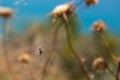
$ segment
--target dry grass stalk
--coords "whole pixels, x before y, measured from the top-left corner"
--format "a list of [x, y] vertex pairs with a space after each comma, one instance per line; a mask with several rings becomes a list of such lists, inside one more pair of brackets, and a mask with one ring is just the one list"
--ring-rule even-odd
[[117, 71], [116, 76], [116, 80], [120, 80], [120, 58], [119, 61]]
[[85, 74], [87, 80], [91, 80], [91, 77], [90, 77], [88, 69], [86, 65], [83, 61], [82, 57], [80, 56], [79, 58], [79, 56], [75, 50], [74, 49], [71, 42], [69, 29], [68, 26], [69, 28], [68, 22], [64, 19], [64, 15], [63, 18], [65, 25], [65, 29], [66, 31], [68, 44], [71, 51], [75, 57], [79, 62], [82, 66], [83, 70], [84, 70]]
[[46, 71], [47, 71], [48, 64], [50, 61], [51, 57], [52, 57], [55, 46], [56, 41], [58, 32], [60, 27], [60, 25], [56, 27], [52, 41], [52, 45], [50, 51], [49, 50], [48, 55], [44, 64], [43, 63], [42, 71], [41, 75], [42, 73], [42, 75], [40, 80], [45, 80]]
[[[119, 62], [119, 58], [118, 56], [117, 58], [111, 50], [109, 46], [109, 44], [105, 37], [103, 33], [106, 29], [106, 28], [105, 24], [101, 21], [98, 21], [94, 23], [92, 28], [95, 32], [99, 33], [100, 36], [104, 45], [108, 52], [107, 51], [108, 54], [112, 59], [114, 63], [118, 64]], [[117, 79], [119, 79], [116, 77], [120, 74], [118, 73], [115, 75], [111, 70], [108, 65], [108, 64], [102, 57], [98, 57], [98, 58], [94, 60], [93, 65], [94, 69], [104, 70], [107, 69], [110, 73], [111, 75]]]
[[107, 51], [108, 55], [110, 55], [114, 63], [118, 64], [119, 60], [119, 58], [114, 55], [114, 54], [109, 47], [109, 43], [108, 42], [105, 38], [105, 37], [101, 32], [100, 34], [101, 38], [103, 42], [103, 43], [105, 46], [108, 52]]
[[[59, 5], [50, 13], [50, 17], [51, 15], [53, 17], [53, 21], [56, 21], [56, 19], [61, 18], [62, 18], [64, 22], [62, 23], [65, 23], [65, 29], [67, 34], [67, 38], [69, 46], [69, 47], [71, 50], [73, 54], [80, 63], [81, 64], [82, 64], [84, 70], [86, 75], [87, 80], [91, 80], [91, 78], [88, 71], [87, 67], [79, 56], [73, 48], [72, 43], [71, 45], [70, 33], [69, 35], [68, 25], [67, 20], [68, 22], [68, 17], [73, 13], [74, 13], [75, 8], [74, 10], [73, 5], [73, 3], [65, 3], [67, 4]], [[42, 73], [42, 77], [41, 80], [44, 80], [44, 76], [46, 71], [46, 68], [52, 55], [52, 53], [54, 49], [54, 45], [56, 40], [56, 36], [58, 35], [54, 34], [53, 42], [52, 49], [51, 49], [46, 61], [43, 67]], [[55, 32], [56, 34], [58, 30], [56, 28]]]
[[109, 56], [111, 56], [112, 59], [114, 63], [118, 63], [119, 58], [114, 55], [114, 54], [109, 47], [109, 44], [105, 37], [103, 33], [106, 29], [106, 28], [105, 24], [101, 21], [98, 21], [93, 24], [92, 28], [95, 32], [99, 33], [100, 37], [101, 37], [102, 41], [108, 52], [107, 52]]
[[8, 21], [6, 20], [10, 19], [8, 18], [12, 16], [13, 12], [14, 11], [10, 8], [9, 8], [4, 7], [0, 8], [0, 15], [3, 19], [3, 26], [2, 30], [3, 36], [2, 40], [3, 46], [2, 44], [3, 48], [3, 53], [6, 64], [7, 68], [8, 71], [13, 80], [19, 80], [19, 79], [15, 72], [14, 71], [12, 64], [9, 59], [8, 52], [8, 45], [7, 47], [8, 39]]

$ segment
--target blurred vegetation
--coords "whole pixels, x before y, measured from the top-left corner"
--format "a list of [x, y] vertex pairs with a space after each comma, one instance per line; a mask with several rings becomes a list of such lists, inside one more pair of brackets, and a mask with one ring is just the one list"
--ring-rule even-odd
[[[8, 50], [9, 60], [11, 61], [14, 68], [14, 70], [18, 76], [21, 80], [28, 80], [26, 79], [32, 80], [31, 78], [30, 71], [32, 71], [31, 73], [35, 74], [35, 77], [39, 80], [41, 73], [41, 68], [44, 63], [47, 53], [49, 50], [51, 46], [52, 39], [54, 32], [54, 30], [56, 26], [59, 22], [58, 20], [58, 23], [54, 25], [49, 22], [40, 23], [39, 21], [35, 21], [25, 26], [24, 25], [25, 29], [22, 33], [20, 33], [12, 27], [10, 27], [9, 34]], [[78, 27], [81, 27], [78, 20], [75, 15], [72, 15], [69, 19], [68, 23], [69, 23], [70, 30], [72, 42], [75, 49], [82, 57], [84, 61], [88, 67], [91, 77], [93, 77], [93, 80], [114, 80], [114, 79], [109, 72], [105, 70], [106, 71], [97, 72], [93, 69], [92, 64], [93, 60], [97, 57], [99, 56], [103, 56], [109, 63], [110, 67], [115, 74], [117, 67], [111, 60], [111, 57], [105, 53], [107, 53], [107, 52], [105, 47], [99, 35], [99, 34], [96, 33], [91, 31], [91, 33], [85, 34], [82, 33], [80, 28]], [[56, 53], [52, 58], [50, 63], [49, 64], [49, 68], [47, 76], [46, 76], [48, 80], [85, 80], [85, 76], [81, 67], [81, 66], [77, 60], [72, 55], [67, 43], [65, 30], [63, 29], [65, 28], [61, 27], [65, 25], [61, 24], [61, 26], [57, 40], [57, 41], [54, 53]], [[105, 37], [109, 44], [109, 46], [111, 50], [116, 56], [120, 56], [120, 49], [119, 51], [120, 43], [119, 38], [109, 31], [110, 32], [106, 31], [104, 34]], [[0, 80], [9, 80], [7, 77], [6, 69], [4, 69], [5, 67], [4, 60], [2, 57], [2, 49], [1, 49], [0, 60]], [[30, 54], [30, 55], [32, 58], [30, 63], [26, 64], [20, 64], [22, 63], [18, 61], [18, 57], [24, 52]], [[44, 51], [42, 55], [40, 56], [39, 52], [39, 48], [42, 46], [44, 49]], [[0, 48], [2, 48], [2, 44], [0, 47]]]

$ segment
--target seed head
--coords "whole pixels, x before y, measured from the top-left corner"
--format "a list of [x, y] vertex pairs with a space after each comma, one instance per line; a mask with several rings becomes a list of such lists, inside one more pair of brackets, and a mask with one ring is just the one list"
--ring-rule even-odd
[[92, 4], [97, 4], [98, 2], [98, 0], [85, 0], [86, 5], [89, 6], [94, 5]]
[[97, 32], [102, 32], [106, 29], [105, 25], [102, 21], [98, 21], [93, 24], [92, 29]]
[[52, 12], [50, 14], [51, 16], [56, 15], [62, 15], [62, 14], [67, 12], [68, 11], [72, 8], [73, 4], [72, 2], [64, 4], [63, 4], [56, 6]]
[[25, 63], [29, 63], [31, 58], [29, 54], [28, 53], [24, 53], [20, 55], [18, 59], [20, 62]]
[[53, 17], [53, 22], [54, 22], [58, 19], [56, 18], [63, 17], [61, 18], [65, 17], [63, 18], [67, 20], [67, 18], [72, 12], [73, 14], [74, 9], [73, 8], [73, 2], [69, 2], [69, 3], [59, 5], [55, 7], [53, 11], [48, 15]]
[[0, 16], [4, 18], [8, 18], [13, 14], [13, 10], [10, 8], [4, 7], [0, 7]]
[[96, 70], [104, 70], [108, 67], [108, 63], [106, 62], [104, 58], [100, 57], [96, 58], [93, 62], [93, 68]]

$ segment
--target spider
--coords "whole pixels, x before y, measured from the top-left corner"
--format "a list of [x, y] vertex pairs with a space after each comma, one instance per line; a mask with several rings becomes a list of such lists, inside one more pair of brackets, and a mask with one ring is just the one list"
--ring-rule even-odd
[[44, 52], [44, 51], [43, 47], [40, 47], [39, 49], [39, 53], [41, 56]]

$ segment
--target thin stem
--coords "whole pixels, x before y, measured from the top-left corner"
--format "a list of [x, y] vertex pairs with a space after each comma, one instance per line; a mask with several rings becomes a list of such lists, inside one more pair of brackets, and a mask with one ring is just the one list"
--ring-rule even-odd
[[108, 52], [108, 53], [112, 59], [115, 64], [117, 62], [118, 64], [118, 58], [117, 57], [113, 55], [113, 53], [109, 47], [109, 44], [105, 38], [105, 37], [101, 32], [100, 34], [101, 38], [103, 42], [103, 43], [105, 46]]
[[86, 77], [87, 80], [91, 80], [91, 77], [90, 77], [88, 69], [84, 62], [82, 60], [80, 56], [79, 58], [79, 56], [74, 49], [71, 42], [69, 29], [68, 26], [69, 28], [68, 23], [64, 18], [63, 16], [63, 18], [65, 25], [65, 29], [66, 31], [68, 44], [71, 51], [75, 57], [80, 63], [82, 66], [85, 73]]
[[75, 5], [77, 6], [73, 7], [74, 12], [78, 7], [79, 6], [81, 6], [79, 5], [83, 3], [83, 0], [81, 0]]
[[45, 77], [47, 69], [48, 64], [50, 61], [51, 57], [52, 57], [55, 46], [56, 41], [58, 32], [60, 27], [60, 25], [56, 27], [53, 38], [52, 46], [50, 50], [46, 60], [43, 66], [42, 71], [42, 75], [40, 80], [45, 80]]
[[110, 68], [107, 67], [108, 72], [114, 77], [116, 78], [116, 75], [112, 72]]
[[5, 19], [4, 18], [3, 23], [4, 21], [2, 31], [3, 36], [2, 41], [3, 45], [2, 43], [3, 49], [3, 54], [7, 68], [7, 69], [13, 80], [19, 80], [16, 75], [14, 71], [13, 70], [12, 64], [9, 59], [8, 52], [8, 45], [7, 47], [8, 39], [8, 28], [7, 19]]
[[116, 76], [116, 80], [120, 80], [120, 58], [119, 61], [117, 71]]

